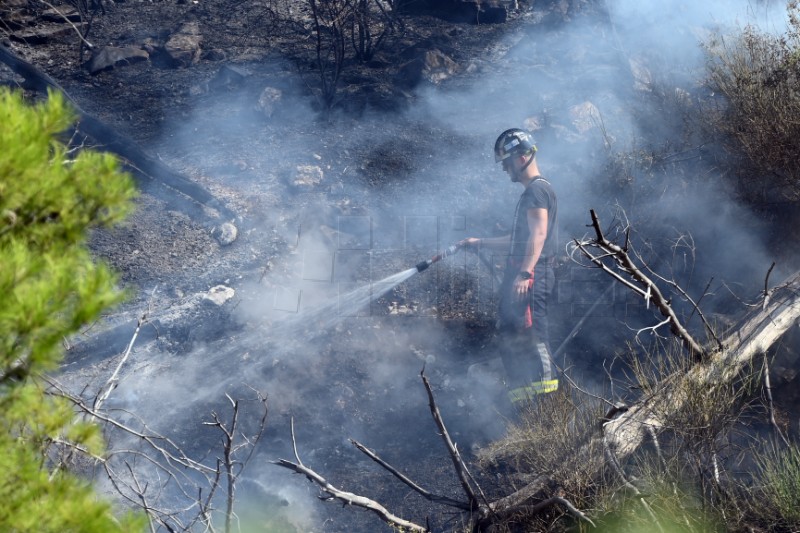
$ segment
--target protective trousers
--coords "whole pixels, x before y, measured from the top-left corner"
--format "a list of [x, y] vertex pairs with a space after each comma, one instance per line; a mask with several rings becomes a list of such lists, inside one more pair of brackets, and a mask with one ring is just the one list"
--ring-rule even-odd
[[517, 299], [513, 293], [514, 280], [519, 270], [519, 262], [509, 259], [500, 294], [498, 327], [501, 356], [506, 373], [510, 400], [515, 403], [531, 399], [537, 395], [555, 391], [558, 387], [558, 379], [552, 361], [549, 343], [548, 303], [552, 295], [555, 284], [555, 277], [552, 266], [548, 261], [540, 261], [534, 269], [533, 279], [529, 281], [531, 288], [522, 300]]

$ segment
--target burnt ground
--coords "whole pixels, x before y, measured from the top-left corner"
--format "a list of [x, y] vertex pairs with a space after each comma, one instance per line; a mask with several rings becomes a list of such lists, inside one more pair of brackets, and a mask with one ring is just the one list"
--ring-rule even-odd
[[[241, 513], [252, 521], [289, 531], [375, 531], [383, 527], [372, 514], [315, 502], [316, 491], [299, 477], [286, 474], [268, 461], [292, 457], [289, 422], [294, 420], [301, 459], [341, 488], [375, 497], [400, 515], [422, 523], [428, 516], [435, 531], [453, 528], [455, 517], [413, 495], [351, 447], [347, 439], [358, 439], [431, 490], [456, 496], [459, 488], [427, 409], [427, 400], [418, 375], [423, 367], [436, 390], [443, 415], [462, 451], [502, 435], [509, 411], [502, 401], [502, 389], [491, 369], [493, 308], [492, 275], [476, 257], [462, 254], [408, 280], [364, 308], [337, 307], [292, 321], [298, 311], [324, 307], [344, 293], [404, 270], [461, 237], [506, 231], [510, 212], [497, 206], [513, 204], [517, 191], [483, 178], [494, 171], [485, 130], [501, 131], [508, 123], [490, 118], [494, 106], [503, 110], [505, 95], [515, 87], [502, 81], [512, 70], [537, 69], [554, 78], [547, 68], [569, 56], [579, 77], [591, 56], [593, 77], [619, 76], [619, 58], [601, 46], [551, 49], [548, 58], [531, 57], [516, 50], [529, 32], [558, 33], [577, 13], [557, 9], [560, 3], [526, 6], [500, 25], [453, 21], [431, 13], [409, 15], [368, 64], [349, 61], [342, 77], [337, 105], [328, 113], [320, 105], [310, 22], [299, 5], [290, 16], [279, 2], [125, 1], [110, 5], [95, 19], [90, 41], [119, 46], [161, 41], [185, 21], [197, 21], [203, 38], [201, 59], [188, 66], [175, 66], [162, 55], [92, 75], [79, 62], [77, 41], [68, 31], [43, 43], [14, 42], [17, 52], [59, 81], [84, 110], [130, 136], [148, 152], [209, 190], [237, 213], [238, 240], [223, 247], [207, 224], [171, 207], [167, 200], [174, 192], [143, 180], [135, 214], [120, 227], [91, 236], [94, 253], [115, 267], [132, 298], [72, 342], [62, 379], [84, 394], [103, 383], [118, 362], [139, 316], [149, 317], [111, 405], [137, 413], [198, 456], [217, 455], [219, 437], [200, 426], [212, 410], [226, 412], [224, 393], [250, 398], [249, 386], [270, 395], [268, 430], [240, 484]], [[579, 335], [560, 364], [599, 374], [629, 331], [597, 333], [599, 326], [638, 313], [639, 303], [614, 296], [591, 323], [592, 337]], [[556, 348], [582, 314], [605, 290], [592, 275], [560, 267], [561, 279], [570, 280], [574, 294], [560, 294], [552, 342]], [[428, 49], [440, 50], [461, 67], [441, 83], [403, 78], [408, 59]], [[435, 117], [426, 110], [454, 102], [452, 114], [467, 115], [476, 111], [460, 100], [488, 77], [498, 81], [478, 118], [486, 123], [474, 128]], [[281, 90], [281, 101], [268, 117], [255, 106], [265, 86]], [[325, 178], [318, 184], [294, 184], [297, 165], [319, 166]], [[557, 112], [543, 137], [578, 139], [581, 132], [559, 126]], [[233, 298], [218, 306], [202, 298], [217, 285], [235, 290]], [[563, 175], [587, 170], [580, 158], [549, 167]], [[505, 489], [487, 480], [487, 491], [501, 493]], [[225, 71], [231, 67], [244, 76], [230, 78]], [[0, 76], [14, 83], [12, 74], [0, 69]], [[452, 161], [441, 160], [443, 145]]]

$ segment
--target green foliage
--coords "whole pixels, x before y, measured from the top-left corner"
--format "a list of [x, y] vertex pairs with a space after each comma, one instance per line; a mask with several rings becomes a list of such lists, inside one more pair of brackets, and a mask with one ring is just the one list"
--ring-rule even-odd
[[62, 358], [61, 340], [120, 300], [123, 294], [115, 288], [115, 277], [105, 265], [94, 263], [84, 242], [89, 229], [120, 220], [130, 209], [134, 190], [129, 176], [120, 173], [112, 156], [85, 151], [73, 153], [57, 138], [75, 119], [59, 94], [50, 94], [46, 103], [27, 107], [19, 94], [0, 88], [0, 292], [4, 301], [0, 309], [0, 531], [120, 531], [141, 530], [144, 524], [134, 517], [115, 518], [108, 503], [98, 501], [89, 484], [59, 470], [47, 460], [48, 448], [54, 444], [78, 447], [96, 455], [102, 451], [102, 440], [97, 427], [76, 421], [73, 411], [63, 402], [46, 394], [40, 377], [44, 371], [56, 369]]
[[782, 449], [779, 445], [774, 445], [763, 453], [756, 455], [757, 467], [757, 477], [759, 486], [754, 495], [759, 503], [754, 509], [761, 517], [764, 522], [786, 530], [797, 531], [800, 527], [800, 447], [796, 444], [792, 444]]

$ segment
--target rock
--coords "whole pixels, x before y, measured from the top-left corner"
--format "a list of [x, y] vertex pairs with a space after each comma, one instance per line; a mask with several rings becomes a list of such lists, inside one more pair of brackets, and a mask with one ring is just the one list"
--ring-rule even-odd
[[426, 51], [424, 58], [424, 63], [423, 76], [433, 83], [436, 84], [458, 73], [460, 69], [457, 63], [449, 57], [437, 49]]
[[599, 126], [601, 118], [600, 112], [594, 104], [588, 101], [574, 106], [569, 109], [569, 115], [573, 126], [578, 133], [583, 134], [590, 130]]
[[[63, 37], [75, 32], [72, 26], [64, 24], [54, 24], [46, 26], [39, 26], [31, 28], [19, 30], [10, 34], [12, 40], [32, 45], [44, 44], [52, 39]], [[75, 24], [80, 30], [84, 24]]]
[[281, 99], [283, 93], [279, 89], [272, 87], [265, 87], [260, 96], [257, 103], [256, 108], [264, 114], [267, 118], [271, 118], [277, 105]]
[[225, 50], [219, 49], [212, 49], [203, 52], [201, 56], [202, 60], [213, 61], [222, 61], [226, 60], [228, 56]]
[[61, 23], [68, 22], [81, 22], [81, 14], [72, 6], [63, 5], [58, 7], [58, 9], [52, 8], [48, 8], [41, 13], [41, 17], [44, 21]]
[[295, 173], [291, 181], [292, 186], [303, 189], [310, 189], [318, 185], [322, 182], [324, 176], [323, 171], [319, 166], [313, 165], [298, 165], [295, 170]]
[[235, 225], [229, 222], [227, 222], [220, 225], [219, 232], [217, 236], [217, 240], [220, 244], [225, 246], [229, 245], [235, 241], [238, 235], [238, 230]]
[[650, 72], [641, 60], [631, 58], [629, 61], [629, 65], [634, 79], [634, 87], [636, 90], [650, 92], [652, 89], [652, 76]]
[[218, 285], [213, 287], [206, 293], [203, 296], [204, 301], [209, 301], [215, 305], [220, 306], [235, 296], [235, 289], [222, 285]]
[[198, 22], [187, 22], [180, 26], [180, 28], [169, 37], [164, 46], [165, 51], [175, 66], [189, 66], [199, 61], [202, 52], [201, 45], [202, 39]]
[[35, 20], [26, 13], [27, 0], [3, 0], [0, 4], [0, 27], [12, 30], [16, 30], [26, 25], [30, 24]]
[[91, 74], [96, 74], [102, 71], [114, 68], [121, 65], [125, 65], [136, 62], [149, 60], [149, 54], [145, 50], [133, 46], [121, 47], [116, 47], [106, 46], [94, 51], [91, 58], [87, 63], [87, 68]]
[[217, 74], [208, 83], [209, 88], [215, 90], [226, 89], [231, 90], [241, 85], [245, 79], [252, 75], [250, 71], [242, 67], [231, 65], [224, 65], [218, 70]]
[[401, 66], [398, 75], [398, 82], [402, 85], [408, 87], [413, 87], [417, 85], [422, 81], [427, 81], [431, 83], [436, 84], [457, 74], [461, 70], [458, 64], [452, 59], [438, 49], [434, 48], [429, 50], [422, 51], [420, 55]]
[[530, 132], [536, 132], [543, 129], [547, 123], [546, 117], [542, 113], [537, 115], [528, 117], [523, 120], [523, 127]]

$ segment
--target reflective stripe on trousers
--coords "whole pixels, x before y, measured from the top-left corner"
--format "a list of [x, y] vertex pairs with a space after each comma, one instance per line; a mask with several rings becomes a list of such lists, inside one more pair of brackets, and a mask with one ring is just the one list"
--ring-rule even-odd
[[540, 394], [544, 394], [557, 391], [559, 382], [556, 378], [552, 380], [533, 382], [526, 386], [516, 388], [509, 391], [508, 394], [509, 400], [513, 403], [523, 402], [531, 400]]

